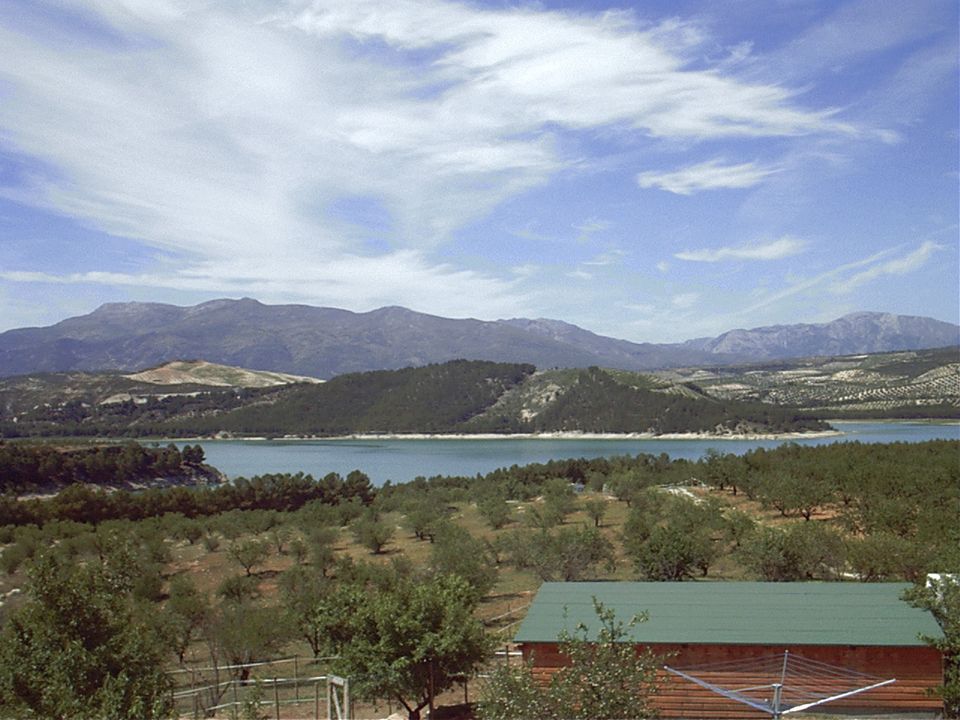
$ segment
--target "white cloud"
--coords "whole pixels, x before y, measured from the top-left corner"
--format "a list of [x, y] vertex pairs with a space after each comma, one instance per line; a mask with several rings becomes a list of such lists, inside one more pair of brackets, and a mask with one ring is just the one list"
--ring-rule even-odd
[[596, 218], [591, 218], [583, 223], [574, 227], [579, 233], [577, 240], [579, 242], [587, 242], [592, 236], [605, 231], [612, 227], [612, 223], [608, 221]]
[[950, 2], [879, 2], [875, 0], [853, 0], [837, 4], [834, 11], [774, 54], [764, 58], [764, 64], [776, 72], [807, 76], [829, 69], [834, 71], [874, 53], [907, 44], [942, 30], [950, 15]]
[[625, 309], [634, 312], [645, 315], [652, 314], [656, 309], [655, 305], [647, 303], [621, 303], [620, 306]]
[[896, 249], [889, 249], [880, 251], [862, 259], [849, 262], [808, 278], [796, 278], [787, 288], [771, 293], [764, 293], [755, 303], [738, 308], [730, 317], [748, 316], [756, 312], [777, 304], [785, 300], [812, 290], [820, 288], [829, 282], [854, 270], [877, 263], [893, 253]]
[[848, 293], [865, 284], [884, 276], [897, 275], [904, 275], [915, 271], [924, 266], [935, 252], [945, 249], [942, 245], [929, 241], [925, 241], [914, 251], [906, 255], [879, 263], [840, 282], [834, 284], [831, 288], [833, 292], [840, 294]]
[[611, 249], [596, 256], [590, 260], [584, 261], [583, 264], [589, 266], [609, 266], [618, 264], [622, 261], [626, 254], [625, 252], [619, 249]]
[[731, 165], [716, 158], [702, 163], [690, 166], [671, 172], [662, 172], [650, 171], [641, 173], [636, 177], [640, 188], [657, 188], [680, 195], [690, 195], [698, 191], [720, 189], [742, 189], [751, 187], [761, 182], [767, 177], [781, 170], [777, 166], [763, 166], [753, 162]]
[[[751, 83], [690, 62], [705, 39], [693, 27], [677, 21], [645, 26], [630, 13], [585, 14], [527, 7], [496, 9], [439, 0], [195, 3], [166, 0], [87, 1], [83, 12], [122, 41], [104, 42], [81, 35], [65, 43], [0, 26], [0, 84], [0, 149], [29, 159], [31, 170], [19, 185], [0, 188], [0, 196], [76, 219], [85, 225], [171, 253], [182, 263], [177, 274], [111, 275], [39, 274], [33, 278], [47, 282], [138, 284], [293, 296], [340, 305], [382, 302], [439, 307], [482, 297], [489, 313], [513, 314], [524, 299], [513, 282], [446, 265], [432, 255], [455, 231], [488, 214], [493, 207], [584, 161], [563, 143], [561, 135], [614, 128], [628, 136], [689, 139], [740, 138], [853, 133], [828, 110], [804, 110], [791, 90], [772, 83]], [[338, 199], [373, 197], [390, 219], [389, 252], [362, 252], [358, 229], [328, 210]], [[743, 181], [770, 168], [729, 166]], [[590, 220], [579, 231], [601, 232], [605, 221]]]
[[477, 273], [429, 263], [416, 251], [401, 251], [373, 258], [345, 255], [331, 261], [320, 262], [314, 261], [293, 268], [281, 259], [264, 258], [253, 275], [245, 257], [231, 261], [206, 261], [180, 272], [131, 274], [111, 272], [55, 273], [25, 271], [0, 271], [0, 279], [11, 282], [160, 288], [184, 291], [225, 293], [232, 296], [253, 295], [266, 302], [298, 301], [321, 305], [344, 306], [345, 297], [352, 308], [369, 309], [396, 303], [417, 310], [427, 311], [443, 306], [447, 316], [474, 316], [481, 311], [485, 317], [496, 317], [527, 310], [525, 294], [517, 288], [515, 281], [503, 281]]
[[718, 262], [726, 260], [742, 260], [773, 261], [796, 255], [805, 251], [809, 245], [806, 241], [788, 236], [770, 242], [712, 249], [687, 250], [674, 254], [677, 259], [698, 262]]
[[691, 307], [697, 303], [700, 298], [700, 294], [696, 292], [688, 292], [675, 295], [670, 299], [673, 306], [682, 309], [686, 309]]

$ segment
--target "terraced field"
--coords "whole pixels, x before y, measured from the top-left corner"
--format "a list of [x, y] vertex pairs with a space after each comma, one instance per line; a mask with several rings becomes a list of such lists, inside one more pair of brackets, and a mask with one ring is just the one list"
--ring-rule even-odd
[[658, 373], [663, 380], [691, 384], [711, 396], [722, 399], [759, 401], [779, 405], [787, 405], [815, 411], [869, 411], [946, 406], [960, 408], [960, 349], [949, 348], [938, 350], [812, 359], [774, 365], [739, 366], [731, 368], [691, 369]]

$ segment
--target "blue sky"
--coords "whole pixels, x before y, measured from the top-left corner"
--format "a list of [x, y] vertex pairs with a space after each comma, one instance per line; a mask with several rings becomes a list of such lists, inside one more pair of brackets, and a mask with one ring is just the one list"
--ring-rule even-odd
[[852, 311], [871, 310], [958, 320], [958, 6], [955, 0], [774, 0], [587, 2], [324, 1], [3, 0], [0, 14], [0, 329], [49, 324], [109, 302], [139, 300], [187, 305], [223, 296], [369, 310], [389, 304], [456, 318], [551, 317], [634, 341], [672, 342], [762, 324], [826, 321]]

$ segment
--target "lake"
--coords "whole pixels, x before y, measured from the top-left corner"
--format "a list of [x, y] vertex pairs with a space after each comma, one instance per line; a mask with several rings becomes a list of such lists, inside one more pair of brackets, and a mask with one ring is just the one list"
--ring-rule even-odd
[[[502, 439], [404, 439], [374, 440], [339, 439], [319, 440], [207, 440], [202, 442], [208, 461], [231, 478], [272, 473], [295, 473], [301, 471], [319, 478], [332, 471], [345, 475], [352, 470], [361, 469], [378, 486], [389, 480], [395, 483], [409, 481], [417, 476], [452, 475], [473, 475], [508, 466], [544, 462], [553, 459], [665, 453], [673, 459], [699, 459], [711, 448], [726, 453], [741, 454], [758, 447], [772, 448], [784, 444], [784, 440], [662, 439], [608, 439], [506, 438]], [[960, 423], [891, 422], [833, 422], [843, 435], [791, 440], [804, 446], [846, 441], [875, 442], [919, 442], [932, 439], [960, 439]]]

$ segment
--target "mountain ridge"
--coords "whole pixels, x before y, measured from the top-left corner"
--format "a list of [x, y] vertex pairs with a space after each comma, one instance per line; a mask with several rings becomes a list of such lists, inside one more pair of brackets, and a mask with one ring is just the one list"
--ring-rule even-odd
[[530, 363], [542, 368], [599, 366], [632, 371], [781, 358], [919, 349], [960, 344], [960, 326], [927, 318], [860, 312], [827, 323], [786, 325], [733, 330], [719, 336], [680, 343], [640, 343], [603, 336], [560, 320], [516, 318], [492, 321], [447, 318], [390, 306], [362, 313], [336, 308], [292, 304], [268, 305], [251, 298], [214, 300], [192, 306], [132, 302], [104, 304], [87, 315], [68, 318], [51, 326], [13, 329], [0, 334], [0, 377], [43, 372], [118, 370], [129, 372], [189, 358], [238, 367], [324, 378], [351, 372], [398, 368], [464, 359]]

